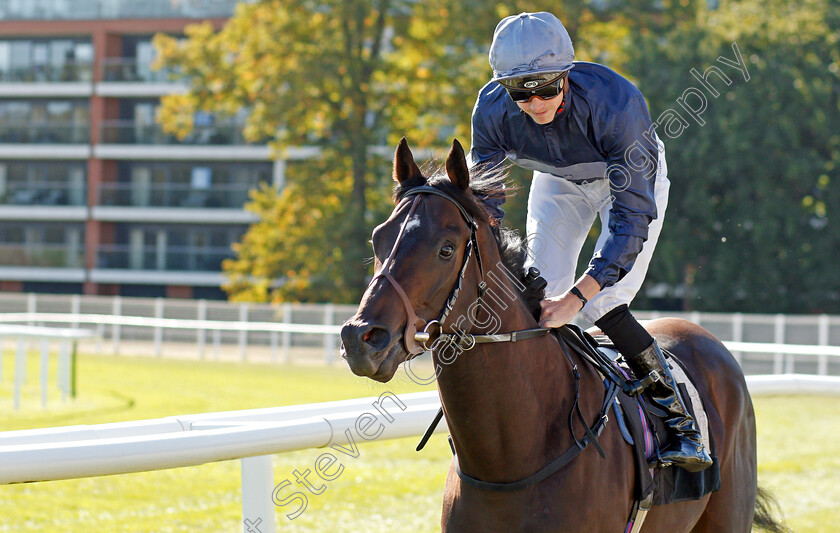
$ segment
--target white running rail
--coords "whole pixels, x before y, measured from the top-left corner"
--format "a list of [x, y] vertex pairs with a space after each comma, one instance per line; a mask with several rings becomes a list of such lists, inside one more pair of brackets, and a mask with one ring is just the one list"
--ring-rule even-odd
[[[123, 316], [119, 315], [63, 313], [0, 313], [0, 324], [29, 323], [71, 324], [75, 327], [79, 324], [95, 325], [98, 329], [100, 338], [104, 333], [105, 326], [110, 326], [115, 355], [119, 352], [119, 332], [121, 327], [139, 327], [154, 329], [154, 354], [161, 357], [163, 330], [194, 330], [201, 333], [199, 343], [202, 353], [206, 333], [213, 332], [217, 343], [219, 332], [240, 332], [238, 345], [246, 361], [247, 332], [265, 332], [271, 334], [272, 361], [276, 361], [280, 334], [288, 335], [293, 333], [319, 334], [324, 336], [325, 362], [332, 362], [338, 349], [338, 336], [342, 326], [330, 324], [308, 324], [277, 322], [230, 321]], [[787, 357], [786, 373], [793, 373], [793, 356], [816, 356], [818, 360], [818, 375], [827, 375], [829, 357], [840, 357], [840, 346], [828, 345], [828, 317], [823, 315], [820, 322], [819, 345], [790, 344], [781, 342], [767, 343], [733, 341], [722, 341], [740, 363], [743, 353], [775, 354], [774, 373], [781, 375], [783, 359]], [[287, 337], [282, 343], [288, 344]]]
[[[304, 405], [180, 416], [130, 422], [15, 431], [0, 433], [0, 484], [79, 478], [190, 466], [216, 461], [240, 459], [242, 471], [242, 506], [243, 532], [255, 531], [250, 527], [258, 523], [261, 533], [275, 533], [274, 485], [271, 454], [296, 450], [348, 444], [351, 438], [355, 441], [389, 439], [421, 435], [440, 406], [437, 391], [397, 395], [388, 391], [377, 397]], [[821, 394], [840, 395], [840, 377], [789, 374], [746, 377], [752, 395], [791, 394]], [[445, 422], [438, 427], [438, 432], [446, 432]]]
[[40, 372], [41, 406], [46, 408], [48, 399], [49, 363], [50, 343], [58, 342], [58, 360], [56, 381], [61, 392], [62, 402], [66, 401], [68, 395], [75, 396], [75, 362], [77, 341], [94, 338], [95, 334], [91, 331], [75, 328], [53, 328], [30, 326], [0, 324], [0, 381], [2, 381], [3, 357], [2, 341], [8, 339], [17, 340], [14, 361], [14, 380], [13, 407], [16, 412], [20, 408], [22, 388], [27, 380], [27, 356], [28, 346], [32, 343], [38, 343], [40, 351]]

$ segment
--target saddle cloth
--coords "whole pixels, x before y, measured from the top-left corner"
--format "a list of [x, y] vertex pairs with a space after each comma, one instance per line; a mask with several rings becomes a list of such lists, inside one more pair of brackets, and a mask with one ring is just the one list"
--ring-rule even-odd
[[[698, 390], [680, 363], [669, 352], [664, 352], [672, 374], [701, 434], [703, 442], [714, 461], [712, 466], [700, 472], [693, 473], [678, 467], [650, 469], [647, 462], [656, 459], [657, 448], [667, 446], [668, 435], [661, 418], [650, 413], [644, 403], [644, 398], [632, 398], [620, 393], [614, 411], [619, 425], [626, 441], [633, 446], [637, 473], [637, 497], [642, 500], [653, 490], [653, 505], [662, 505], [678, 501], [698, 499], [720, 488], [720, 475], [719, 464], [715, 455], [715, 443], [709, 427], [708, 417]], [[633, 377], [632, 372], [619, 357], [619, 352], [598, 337], [598, 349], [615, 362], [618, 369], [627, 377]]]
[[[687, 402], [689, 410], [693, 413], [694, 418], [702, 437], [702, 441], [707, 450], [711, 450], [710, 434], [707, 416], [697, 388], [689, 378], [684, 369], [668, 352], [664, 352], [672, 376], [678, 385], [683, 399]], [[620, 354], [617, 350], [599, 344], [598, 349], [612, 360], [617, 362]], [[618, 364], [626, 378], [633, 375], [631, 370], [625, 365]], [[651, 449], [647, 459], [653, 459], [656, 451]], [[645, 424], [648, 431], [650, 431], [649, 426]]]

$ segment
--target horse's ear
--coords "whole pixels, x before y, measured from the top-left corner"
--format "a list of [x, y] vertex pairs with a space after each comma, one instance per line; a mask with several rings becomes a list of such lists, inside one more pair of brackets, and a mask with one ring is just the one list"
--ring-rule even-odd
[[413, 178], [422, 177], [422, 174], [414, 159], [405, 137], [403, 137], [400, 141], [395, 153], [393, 168], [393, 179], [399, 183], [403, 183], [407, 180]]
[[446, 159], [445, 166], [448, 175], [453, 184], [465, 191], [469, 186], [469, 172], [464, 151], [459, 141], [456, 138]]

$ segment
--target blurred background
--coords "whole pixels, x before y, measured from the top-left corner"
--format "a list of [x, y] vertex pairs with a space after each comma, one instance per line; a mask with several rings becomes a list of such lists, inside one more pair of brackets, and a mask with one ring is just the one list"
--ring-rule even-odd
[[[642, 91], [665, 147], [672, 189], [664, 229], [646, 281], [633, 305], [642, 319], [674, 314], [696, 321], [727, 342], [777, 344], [733, 349], [747, 373], [840, 375], [840, 222], [840, 3], [836, 0], [594, 0], [544, 1], [448, 0], [0, 0], [0, 320], [13, 328], [0, 331], [0, 430], [107, 422], [378, 395], [385, 389], [352, 377], [337, 357], [337, 325], [352, 314], [369, 277], [370, 232], [392, 209], [391, 161], [397, 141], [405, 135], [419, 161], [439, 162], [455, 137], [468, 147], [474, 97], [491, 76], [486, 54], [499, 19], [523, 11], [552, 11], [565, 23], [580, 61], [601, 62], [629, 79]], [[0, 487], [0, 531], [241, 531], [237, 463], [223, 462], [194, 468]], [[277, 512], [282, 531], [435, 531], [449, 451], [444, 438], [434, 437], [428, 456], [404, 455], [416, 442], [374, 442], [303, 518], [290, 523]], [[832, 436], [840, 429], [840, 399], [779, 397], [757, 399], [761, 482], [777, 494], [797, 531], [832, 531], [840, 516], [836, 507], [840, 446]], [[524, 232], [529, 173], [512, 166], [505, 223]], [[319, 450], [275, 456], [275, 480], [314, 463]], [[73, 329], [74, 344], [54, 331], [20, 333], [38, 325]], [[395, 393], [431, 390], [400, 374]], [[580, 259], [586, 265], [600, 228], [594, 227]]]
[[[626, 76], [642, 90], [666, 147], [672, 193], [664, 231], [647, 280], [635, 303], [636, 309], [771, 313], [840, 313], [840, 274], [834, 262], [840, 249], [839, 190], [840, 123], [840, 16], [833, 1], [589, 1], [548, 2], [448, 1], [237, 2], [221, 0], [5, 0], [0, 7], [0, 291], [234, 300], [356, 303], [369, 272], [364, 263], [370, 229], [390, 211], [390, 161], [396, 141], [403, 135], [423, 157], [440, 156], [454, 137], [469, 144], [469, 120], [476, 93], [490, 76], [486, 51], [499, 18], [523, 10], [551, 10], [563, 20], [574, 40], [578, 60], [601, 62]], [[529, 175], [513, 167], [510, 181], [521, 188], [506, 203], [506, 224], [523, 230]]]

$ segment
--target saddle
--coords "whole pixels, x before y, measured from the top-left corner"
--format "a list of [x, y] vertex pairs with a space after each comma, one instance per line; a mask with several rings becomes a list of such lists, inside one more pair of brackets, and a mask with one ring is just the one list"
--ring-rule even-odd
[[[646, 401], [644, 393], [637, 396], [630, 396], [624, 391], [634, 387], [623, 386], [623, 390], [619, 392], [613, 405], [615, 418], [624, 439], [633, 449], [636, 474], [635, 499], [640, 503], [644, 502], [650, 505], [664, 505], [673, 502], [698, 499], [709, 493], [719, 490], [721, 482], [719, 464], [715, 455], [715, 444], [699, 392], [679, 360], [670, 352], [663, 350], [681, 394], [686, 401], [688, 410], [696, 421], [706, 447], [714, 461], [712, 466], [702, 471], [693, 473], [677, 466], [662, 468], [655, 467], [658, 451], [667, 444], [668, 434], [661, 418], [663, 414]], [[605, 387], [616, 381], [632, 384], [636, 378], [610, 340], [605, 336], [594, 337], [574, 325], [555, 330], [555, 334], [563, 337], [569, 346], [597, 369], [604, 378]]]
[[[518, 481], [501, 483], [482, 481], [464, 474], [460, 469], [454, 447], [450, 438], [456, 472], [463, 482], [482, 489], [498, 491], [516, 491], [540, 482], [570, 462], [591, 443], [604, 458], [598, 438], [608, 422], [611, 409], [624, 439], [633, 449], [636, 477], [633, 505], [626, 530], [630, 533], [639, 533], [647, 513], [653, 505], [662, 505], [679, 501], [698, 499], [719, 489], [721, 484], [719, 464], [715, 457], [715, 445], [699, 393], [678, 360], [665, 350], [667, 362], [684, 398], [689, 399], [687, 407], [700, 427], [704, 443], [713, 459], [713, 465], [699, 472], [690, 472], [677, 466], [665, 468], [649, 467], [649, 461], [655, 465], [659, 450], [666, 445], [668, 436], [662, 418], [665, 414], [646, 402], [643, 394], [637, 394], [646, 387], [649, 377], [636, 379], [607, 338], [597, 340], [577, 326], [566, 325], [550, 331], [560, 338], [587, 363], [592, 365], [603, 377], [605, 396], [598, 421], [590, 427], [579, 410], [580, 375], [575, 364], [575, 397], [572, 418], [576, 412], [584, 424], [586, 435], [553, 461], [532, 475]], [[442, 418], [443, 412], [441, 408], [418, 444], [417, 451], [421, 450]], [[571, 363], [570, 354], [564, 353]], [[499, 337], [490, 334], [483, 337]]]

